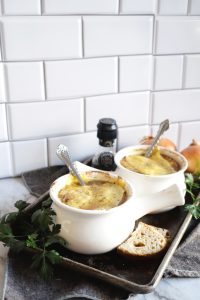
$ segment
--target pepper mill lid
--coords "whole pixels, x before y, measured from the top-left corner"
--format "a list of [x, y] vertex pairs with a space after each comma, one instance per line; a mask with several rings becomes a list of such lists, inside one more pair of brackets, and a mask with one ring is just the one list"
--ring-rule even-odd
[[117, 124], [115, 119], [111, 118], [101, 118], [98, 123], [97, 126], [98, 130], [97, 131], [97, 136], [99, 139], [106, 140], [112, 140], [117, 138]]

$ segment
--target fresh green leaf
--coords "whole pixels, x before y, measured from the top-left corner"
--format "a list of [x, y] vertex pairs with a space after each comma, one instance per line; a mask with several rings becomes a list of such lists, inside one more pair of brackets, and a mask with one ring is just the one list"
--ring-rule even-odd
[[39, 272], [42, 278], [46, 280], [52, 278], [53, 274], [53, 269], [46, 256], [46, 251], [43, 251], [42, 253], [34, 255], [33, 259], [33, 263], [31, 264], [31, 268], [39, 270]]
[[32, 261], [31, 268], [34, 269], [38, 269], [40, 266], [42, 262], [43, 258], [43, 253], [38, 253], [40, 254], [36, 254], [32, 257], [33, 263]]
[[195, 219], [199, 219], [200, 217], [200, 206], [193, 205], [191, 204], [192, 205], [187, 205], [186, 204], [185, 209], [189, 211]]
[[194, 178], [192, 174], [191, 173], [187, 173], [185, 176], [185, 181], [186, 185], [190, 185], [189, 186], [193, 184], [194, 182]]
[[36, 234], [32, 233], [34, 234], [28, 235], [26, 242], [26, 246], [32, 248], [37, 248], [37, 242], [38, 234], [34, 233]]
[[51, 228], [51, 233], [54, 235], [58, 234], [60, 232], [61, 226], [60, 224], [53, 224]]
[[51, 278], [53, 274], [53, 265], [60, 262], [61, 257], [57, 251], [52, 250], [53, 244], [59, 244], [65, 246], [66, 244], [65, 240], [61, 237], [56, 235], [60, 232], [61, 226], [60, 224], [55, 224], [54, 221], [55, 211], [51, 208], [52, 200], [48, 199], [44, 201], [40, 209], [37, 210], [31, 215], [24, 213], [23, 211], [29, 204], [22, 200], [16, 201], [15, 206], [18, 210], [18, 212], [12, 212], [3, 216], [0, 220], [0, 241], [2, 241], [4, 245], [9, 247], [13, 250], [19, 252], [25, 247], [36, 248], [42, 252], [35, 254], [33, 260], [31, 267], [37, 269], [42, 277], [45, 279]]
[[47, 260], [45, 256], [44, 255], [42, 262], [41, 269], [40, 267], [39, 272], [41, 276], [44, 280], [48, 280], [52, 278], [53, 276], [53, 269], [51, 265]]
[[47, 208], [51, 206], [53, 202], [51, 199], [51, 198], [46, 199], [48, 200], [43, 201], [42, 206], [43, 208]]
[[40, 230], [44, 231], [48, 229], [49, 229], [49, 225], [52, 225], [54, 223], [53, 220], [52, 216], [56, 214], [55, 213], [51, 208], [48, 208], [44, 209], [39, 209], [33, 213], [32, 218], [31, 217], [32, 222], [38, 226], [39, 226]]
[[56, 236], [52, 236], [48, 237], [45, 243], [45, 246], [46, 248], [53, 244], [57, 243], [63, 246], [66, 246], [66, 242], [62, 237]]
[[22, 200], [18, 200], [15, 204], [15, 206], [20, 212], [29, 205], [27, 202]]
[[3, 216], [2, 217], [0, 223], [4, 224], [7, 223], [12, 223], [16, 221], [18, 214], [18, 212], [10, 212], [12, 213], [8, 213]]
[[9, 224], [0, 224], [0, 235], [3, 235], [9, 237], [9, 236], [13, 236], [12, 231], [12, 230]]
[[56, 264], [60, 262], [61, 261], [61, 257], [59, 253], [57, 251], [53, 250], [49, 251], [46, 251], [46, 254], [45, 255], [49, 260], [52, 264]]
[[200, 203], [200, 198], [198, 197], [192, 201], [195, 203]]
[[185, 205], [185, 209], [190, 212], [195, 219], [200, 219], [200, 198], [198, 195], [196, 196], [198, 189], [200, 189], [200, 174], [196, 175], [190, 174], [192, 173], [187, 173], [185, 176], [186, 190], [187, 192], [191, 197], [193, 203], [191, 204], [187, 204]]

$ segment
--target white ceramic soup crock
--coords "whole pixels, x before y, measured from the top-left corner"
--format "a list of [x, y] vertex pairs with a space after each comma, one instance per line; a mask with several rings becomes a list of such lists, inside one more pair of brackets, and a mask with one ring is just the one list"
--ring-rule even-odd
[[[69, 175], [64, 175], [52, 183], [50, 190], [50, 195], [53, 201], [53, 207], [56, 213], [56, 223], [61, 224], [61, 230], [60, 234], [67, 242], [67, 248], [76, 252], [83, 254], [98, 254], [107, 252], [113, 249], [123, 242], [130, 234], [134, 228], [135, 220], [154, 210], [165, 208], [171, 206], [184, 205], [184, 198], [177, 185], [174, 185], [168, 189], [164, 190], [159, 193], [153, 194], [149, 197], [136, 198], [135, 190], [132, 184], [125, 180], [124, 180], [128, 195], [127, 200], [122, 204], [108, 210], [85, 210], [69, 206], [61, 202], [58, 196], [58, 192], [66, 185]], [[75, 163], [80, 172], [95, 170], [80, 163]], [[107, 173], [111, 176], [118, 176], [118, 175], [111, 173]]]
[[120, 161], [126, 156], [136, 154], [137, 149], [146, 149], [150, 146], [144, 145], [139, 145], [135, 146], [132, 146], [124, 148], [117, 152], [115, 156], [115, 162], [117, 166], [117, 173], [124, 178], [129, 180], [133, 184], [135, 188], [136, 194], [138, 197], [158, 192], [174, 184], [178, 185], [184, 196], [186, 188], [184, 173], [187, 168], [188, 163], [184, 156], [177, 152], [167, 149], [168, 148], [159, 147], [161, 153], [168, 156], [173, 159], [178, 163], [180, 167], [179, 171], [171, 174], [165, 175], [146, 175], [135, 172], [128, 169], [121, 165]]

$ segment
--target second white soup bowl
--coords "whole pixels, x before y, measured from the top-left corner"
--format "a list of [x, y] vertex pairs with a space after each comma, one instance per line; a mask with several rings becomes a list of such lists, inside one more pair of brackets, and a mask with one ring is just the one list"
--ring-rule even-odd
[[[117, 166], [117, 173], [124, 178], [130, 181], [134, 186], [137, 197], [148, 195], [158, 192], [164, 189], [169, 187], [174, 184], [177, 184], [182, 192], [184, 197], [186, 189], [184, 172], [187, 169], [188, 163], [184, 156], [177, 152], [167, 149], [168, 148], [159, 147], [160, 151], [165, 155], [171, 158], [177, 162], [180, 168], [177, 172], [165, 175], [147, 175], [135, 172], [124, 167], [121, 163], [121, 161], [125, 156], [137, 154], [139, 149], [146, 150], [149, 146], [147, 145], [138, 145], [134, 146], [123, 148], [116, 153], [115, 158], [115, 162]], [[158, 212], [164, 211], [168, 209], [159, 210]]]

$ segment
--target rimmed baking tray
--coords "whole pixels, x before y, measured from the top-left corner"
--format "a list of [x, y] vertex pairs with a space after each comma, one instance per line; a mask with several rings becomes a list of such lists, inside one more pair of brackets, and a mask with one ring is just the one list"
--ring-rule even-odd
[[[186, 212], [183, 207], [177, 207], [174, 209], [168, 212], [152, 215], [147, 215], [141, 218], [140, 220], [148, 224], [168, 229], [172, 238], [170, 245], [166, 253], [162, 256], [156, 259], [143, 261], [138, 261], [128, 260], [120, 255], [114, 250], [105, 254], [97, 255], [84, 255], [78, 254], [66, 249], [62, 248], [59, 249], [62, 256], [62, 260], [61, 265], [65, 267], [73, 269], [88, 275], [105, 281], [111, 284], [125, 289], [134, 293], [143, 293], [143, 294], [151, 292], [158, 284], [168, 264], [183, 236], [192, 218], [191, 214]], [[25, 209], [30, 212], [41, 205], [42, 202], [49, 197], [49, 193], [47, 192]], [[31, 253], [35, 251], [27, 247], [27, 251]], [[98, 244], [98, 236], [96, 241]]]

